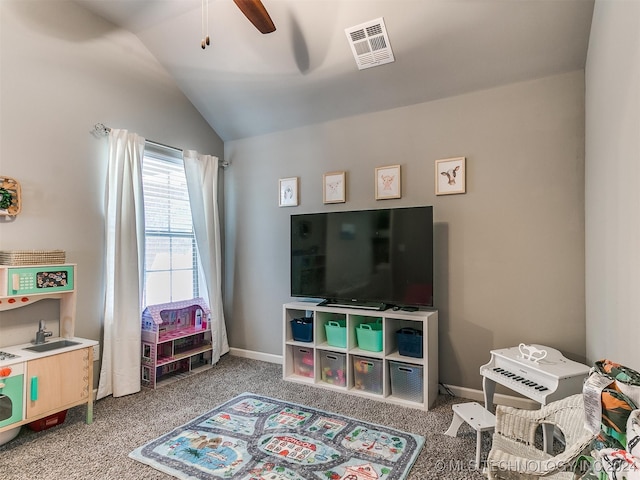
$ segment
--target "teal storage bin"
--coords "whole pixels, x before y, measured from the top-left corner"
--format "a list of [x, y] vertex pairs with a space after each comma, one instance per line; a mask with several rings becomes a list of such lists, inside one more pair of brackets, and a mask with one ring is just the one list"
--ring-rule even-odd
[[339, 320], [337, 321], [330, 321], [325, 324], [325, 328], [327, 340], [328, 345], [342, 348], [346, 348], [346, 320]]
[[294, 341], [307, 342], [313, 342], [313, 317], [304, 317], [291, 320], [291, 326], [292, 336]]
[[358, 347], [364, 350], [375, 352], [379, 352], [382, 351], [382, 325], [381, 321], [373, 323], [364, 323], [357, 326], [356, 333]]

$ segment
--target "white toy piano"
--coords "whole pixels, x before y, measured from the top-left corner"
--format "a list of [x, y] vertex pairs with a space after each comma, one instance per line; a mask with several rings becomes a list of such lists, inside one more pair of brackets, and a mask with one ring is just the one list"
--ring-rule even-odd
[[519, 346], [496, 350], [492, 350], [490, 362], [480, 367], [480, 373], [483, 377], [483, 385], [485, 408], [494, 412], [493, 401], [496, 383], [502, 385], [543, 405], [574, 394], [582, 392], [583, 383], [591, 367], [565, 358], [560, 351], [546, 346], [520, 344]]
[[[496, 350], [492, 350], [490, 362], [480, 367], [480, 373], [483, 377], [483, 387], [485, 408], [494, 413], [493, 401], [496, 384], [502, 385], [543, 405], [582, 392], [583, 383], [591, 367], [565, 358], [560, 351], [546, 346], [520, 344], [519, 346]], [[547, 452], [551, 452], [552, 433], [548, 428], [544, 428], [544, 447]]]
[[[528, 345], [521, 343], [520, 346], [497, 350], [492, 350], [490, 362], [480, 367], [480, 373], [483, 378], [483, 387], [485, 404], [484, 408], [476, 402], [462, 403], [453, 406], [454, 413], [451, 425], [445, 434], [456, 437], [459, 426], [465, 422], [477, 431], [476, 468], [480, 466], [482, 432], [492, 432], [495, 427], [494, 407], [493, 402], [496, 384], [501, 384], [543, 405], [562, 398], [581, 392], [584, 381], [590, 371], [590, 367], [567, 359], [558, 350], [540, 345]], [[551, 453], [553, 444], [553, 426], [544, 423], [543, 428], [544, 451]]]

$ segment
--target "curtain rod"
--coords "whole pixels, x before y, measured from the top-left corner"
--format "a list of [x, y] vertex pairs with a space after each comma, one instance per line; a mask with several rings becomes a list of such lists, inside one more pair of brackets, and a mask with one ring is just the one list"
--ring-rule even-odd
[[[102, 136], [107, 136], [111, 130], [111, 128], [106, 126], [102, 123], [98, 123], [94, 125], [94, 134]], [[157, 142], [145, 139], [146, 142], [165, 148], [167, 148], [179, 152], [183, 153], [183, 150], [175, 147], [170, 146]], [[219, 166], [226, 168], [231, 164], [227, 161], [219, 159]]]

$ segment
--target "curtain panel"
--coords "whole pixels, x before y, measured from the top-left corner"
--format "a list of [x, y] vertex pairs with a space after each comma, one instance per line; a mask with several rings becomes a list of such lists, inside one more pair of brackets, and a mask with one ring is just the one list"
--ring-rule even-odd
[[145, 143], [145, 139], [134, 133], [129, 133], [125, 130], [111, 129], [109, 136], [108, 170], [105, 202], [106, 238], [105, 281], [104, 330], [103, 352], [97, 399], [110, 395], [119, 397], [140, 391], [141, 385], [140, 373], [141, 311], [145, 236], [142, 179], [142, 161]]
[[213, 351], [212, 356], [212, 363], [216, 364], [221, 356], [229, 351], [222, 301], [222, 267], [221, 236], [219, 218], [218, 191], [218, 183], [219, 169], [218, 158], [210, 155], [203, 155], [193, 150], [186, 150], [183, 155], [187, 185], [191, 207], [194, 232], [206, 286], [207, 299], [211, 312], [212, 336]]

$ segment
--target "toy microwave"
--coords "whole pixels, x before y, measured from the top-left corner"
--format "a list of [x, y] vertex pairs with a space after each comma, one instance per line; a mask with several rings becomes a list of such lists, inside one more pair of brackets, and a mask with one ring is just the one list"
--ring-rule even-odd
[[6, 296], [51, 293], [74, 290], [74, 265], [43, 265], [41, 266], [17, 267], [4, 267], [2, 272], [4, 278], [0, 278], [0, 295]]

